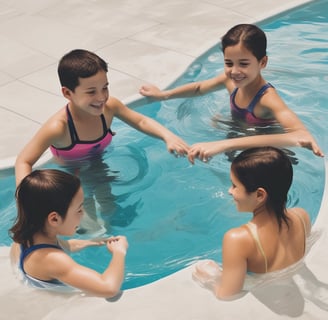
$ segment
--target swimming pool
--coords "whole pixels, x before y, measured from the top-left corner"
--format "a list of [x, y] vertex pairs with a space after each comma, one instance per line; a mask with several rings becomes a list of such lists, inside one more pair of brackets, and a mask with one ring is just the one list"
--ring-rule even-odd
[[[199, 258], [208, 257], [218, 259], [220, 255], [219, 243], [224, 232], [231, 227], [244, 222], [250, 216], [237, 214], [227, 192], [229, 185], [229, 164], [224, 156], [217, 156], [208, 166], [198, 162], [193, 168], [183, 159], [176, 159], [166, 153], [164, 144], [154, 140], [127, 128], [117, 121], [113, 126], [118, 133], [113, 148], [117, 149], [115, 153], [108, 152], [104, 157], [112, 171], [119, 171], [118, 179], [112, 183], [113, 191], [122, 207], [136, 208], [137, 215], [126, 227], [116, 227], [110, 232], [127, 234], [130, 244], [127, 265], [127, 278], [124, 287], [134, 287], [161, 277], [179, 269]], [[269, 21], [261, 25], [268, 34], [269, 42], [269, 66], [264, 74], [266, 78], [274, 84], [288, 104], [314, 132], [320, 144], [324, 145], [325, 124], [318, 121], [327, 118], [324, 108], [323, 87], [327, 81], [323, 72], [327, 59], [319, 57], [321, 51], [317, 49], [316, 44], [324, 40], [325, 34], [311, 25], [311, 35], [306, 36], [322, 40], [308, 39], [305, 53], [301, 47], [299, 33], [304, 34], [304, 24], [299, 24], [300, 18], [295, 19], [294, 12], [281, 17], [273, 23]], [[167, 102], [161, 105], [156, 103], [143, 106], [138, 110], [154, 117], [178, 133], [191, 143], [215, 137], [219, 139], [225, 137], [226, 127], [220, 131], [209, 126], [210, 118], [217, 112], [229, 118], [227, 93], [220, 92], [192, 100], [179, 100]], [[323, 185], [323, 160], [313, 157], [308, 150], [293, 149], [301, 163], [294, 167], [296, 176], [289, 200], [289, 205], [301, 205], [308, 209], [314, 220], [319, 208]], [[206, 78], [222, 70], [222, 54], [215, 47], [189, 68], [186, 75], [178, 81]], [[1, 245], [10, 243], [6, 231], [11, 223], [15, 209], [12, 199], [13, 185], [13, 177], [5, 177], [1, 195], [1, 200], [2, 225], [6, 226], [1, 237]], [[100, 249], [87, 251], [85, 255], [75, 257], [86, 261], [91, 266], [100, 271], [107, 262], [108, 254]], [[298, 25], [289, 31], [286, 19], [296, 20]], [[288, 45], [286, 54], [279, 51]], [[325, 12], [318, 5], [317, 12]], [[288, 39], [293, 34], [296, 39]], [[307, 20], [310, 15], [305, 11]]]

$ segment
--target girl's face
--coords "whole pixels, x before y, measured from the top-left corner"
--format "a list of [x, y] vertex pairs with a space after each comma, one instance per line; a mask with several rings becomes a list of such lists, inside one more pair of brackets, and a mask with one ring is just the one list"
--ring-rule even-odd
[[75, 88], [74, 92], [65, 87], [62, 90], [65, 97], [75, 106], [92, 115], [98, 116], [103, 113], [105, 104], [109, 97], [108, 84], [107, 73], [104, 71], [100, 71], [93, 76], [86, 78], [79, 78], [79, 85]]
[[235, 202], [238, 211], [241, 212], [253, 212], [255, 208], [256, 208], [258, 204], [257, 200], [256, 191], [252, 192], [247, 192], [244, 186], [238, 179], [232, 171], [231, 170], [230, 175], [232, 185], [229, 189], [229, 194], [231, 194]]
[[232, 80], [235, 86], [239, 88], [244, 87], [250, 84], [261, 76], [260, 71], [266, 66], [267, 58], [268, 57], [264, 57], [260, 62], [252, 53], [239, 43], [238, 45], [226, 47], [224, 54], [225, 72], [226, 76]]
[[68, 209], [65, 219], [61, 218], [61, 222], [59, 226], [58, 231], [61, 235], [69, 236], [74, 235], [79, 226], [84, 213], [83, 206], [84, 195], [81, 187], [80, 188], [73, 198]]

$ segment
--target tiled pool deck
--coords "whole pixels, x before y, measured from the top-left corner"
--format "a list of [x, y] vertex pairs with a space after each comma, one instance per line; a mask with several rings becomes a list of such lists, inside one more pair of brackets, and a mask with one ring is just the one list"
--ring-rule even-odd
[[[111, 94], [128, 103], [139, 97], [137, 93], [140, 86], [148, 82], [165, 87], [178, 77], [195, 58], [217, 43], [224, 32], [235, 24], [256, 22], [308, 1], [294, 0], [261, 1], [231, 0], [163, 0], [75, 0], [69, 1], [47, 0], [0, 0], [0, 38], [2, 46], [0, 65], [0, 168], [11, 167], [18, 152], [43, 122], [67, 102], [61, 95], [56, 70], [58, 61], [63, 54], [74, 48], [85, 48], [96, 52], [109, 61], [110, 70], [109, 75]], [[198, 287], [191, 279], [191, 273], [189, 268], [149, 285], [125, 291], [118, 301], [112, 302], [99, 298], [74, 295], [51, 294], [32, 290], [19, 284], [12, 273], [8, 258], [8, 248], [0, 248], [0, 319], [62, 319], [144, 319], [179, 319], [183, 320], [200, 319], [279, 319], [328, 319], [328, 257], [327, 253], [328, 241], [325, 231], [306, 259], [302, 279], [273, 284], [267, 288], [250, 293], [238, 300], [231, 302], [218, 301], [207, 291]], [[315, 227], [328, 229], [327, 204], [324, 200]]]

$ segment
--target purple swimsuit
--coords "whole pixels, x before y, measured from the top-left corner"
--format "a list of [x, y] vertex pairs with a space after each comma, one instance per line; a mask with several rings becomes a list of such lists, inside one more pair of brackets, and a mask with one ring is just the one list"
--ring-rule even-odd
[[231, 94], [230, 99], [231, 113], [233, 117], [241, 119], [251, 125], [255, 125], [264, 126], [269, 125], [275, 122], [275, 120], [273, 119], [262, 119], [255, 116], [253, 112], [256, 105], [259, 100], [264, 93], [268, 88], [273, 87], [270, 83], [268, 83], [263, 86], [260, 89], [255, 96], [246, 109], [240, 108], [236, 105], [235, 101], [235, 97], [238, 90], [238, 88], [235, 88]]

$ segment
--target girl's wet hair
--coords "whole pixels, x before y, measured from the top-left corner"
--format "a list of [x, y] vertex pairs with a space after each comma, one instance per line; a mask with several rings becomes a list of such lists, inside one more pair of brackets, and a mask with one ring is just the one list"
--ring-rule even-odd
[[230, 29], [222, 38], [221, 42], [223, 54], [227, 47], [234, 46], [240, 43], [256, 57], [259, 62], [266, 55], [267, 41], [265, 33], [258, 27], [254, 25], [250, 24], [239, 24]]
[[59, 62], [58, 67], [58, 74], [60, 82], [62, 87], [66, 87], [72, 91], [79, 85], [79, 78], [87, 78], [95, 75], [100, 71], [108, 72], [108, 65], [104, 60], [94, 53], [86, 50], [80, 49], [76, 49], [64, 55]]
[[33, 245], [33, 237], [36, 232], [44, 231], [45, 222], [48, 216], [52, 212], [56, 212], [64, 219], [65, 219], [69, 205], [81, 186], [79, 178], [63, 171], [52, 169], [35, 170], [23, 179], [17, 188], [15, 194], [17, 202], [18, 213], [14, 226], [9, 230], [12, 239], [16, 242], [21, 244], [25, 247]]
[[291, 162], [285, 153], [280, 149], [272, 147], [259, 147], [257, 148], [250, 148], [240, 153], [233, 161], [231, 166], [231, 170], [237, 178], [243, 185], [247, 192], [253, 192], [260, 188], [262, 188], [266, 190], [268, 196], [266, 204], [266, 208], [273, 210], [276, 216], [280, 229], [283, 221], [288, 225], [288, 218], [286, 215], [286, 211], [287, 195], [293, 179], [293, 170]]

